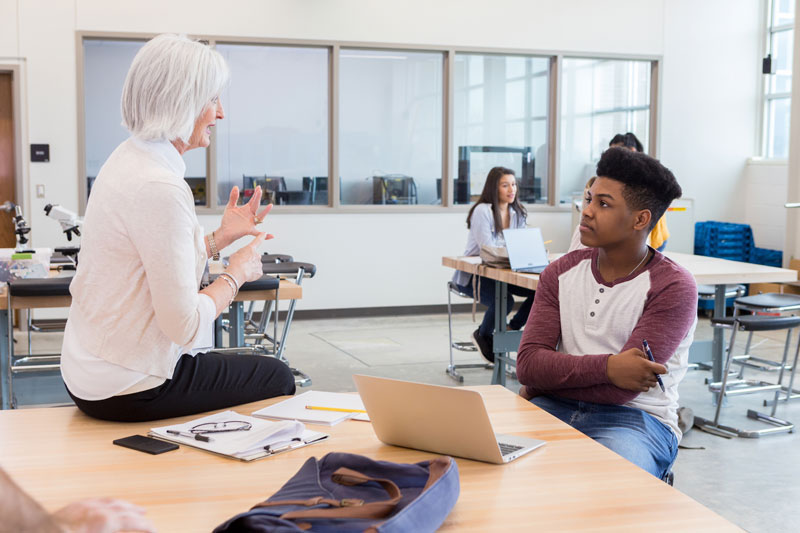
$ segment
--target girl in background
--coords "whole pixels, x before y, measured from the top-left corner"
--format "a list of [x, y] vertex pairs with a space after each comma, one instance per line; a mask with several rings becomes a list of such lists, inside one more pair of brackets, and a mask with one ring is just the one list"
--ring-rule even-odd
[[[480, 197], [470, 210], [467, 217], [467, 226], [469, 232], [464, 256], [478, 256], [482, 245], [499, 247], [506, 246], [502, 230], [522, 228], [526, 226], [527, 211], [517, 197], [517, 184], [514, 171], [503, 167], [493, 167], [488, 174]], [[474, 285], [480, 287], [479, 301], [487, 307], [481, 325], [472, 335], [483, 356], [490, 362], [494, 362], [493, 345], [493, 338], [495, 314], [495, 281], [487, 278], [483, 278]], [[508, 284], [509, 299], [506, 314], [510, 312], [513, 306], [512, 294], [524, 297], [525, 301], [509, 323], [509, 330], [519, 330], [525, 325], [536, 292]], [[457, 271], [452, 280], [462, 292], [474, 297], [473, 282], [473, 275], [465, 272]]]

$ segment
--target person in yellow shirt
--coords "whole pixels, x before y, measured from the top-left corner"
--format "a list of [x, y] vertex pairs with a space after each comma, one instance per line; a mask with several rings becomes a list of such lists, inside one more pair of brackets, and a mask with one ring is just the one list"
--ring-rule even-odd
[[[659, 251], [663, 251], [670, 236], [664, 215], [662, 216], [653, 228], [649, 236], [649, 243], [651, 247]], [[609, 147], [624, 147], [635, 152], [643, 152], [643, 145], [633, 133], [629, 132], [623, 134], [618, 134], [613, 137], [609, 143]]]

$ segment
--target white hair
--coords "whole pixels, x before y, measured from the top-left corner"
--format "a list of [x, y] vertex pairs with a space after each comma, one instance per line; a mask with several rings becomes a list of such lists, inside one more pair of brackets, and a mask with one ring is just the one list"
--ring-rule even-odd
[[196, 120], [222, 91], [228, 82], [230, 74], [228, 66], [219, 52], [200, 42], [190, 40], [184, 35], [162, 34], [147, 42], [136, 55], [127, 74], [121, 99], [122, 123], [134, 136], [143, 140], [178, 140], [189, 142]]

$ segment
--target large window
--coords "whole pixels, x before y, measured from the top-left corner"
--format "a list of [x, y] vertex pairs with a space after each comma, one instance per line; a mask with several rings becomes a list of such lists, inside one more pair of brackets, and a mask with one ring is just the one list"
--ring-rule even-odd
[[791, 104], [792, 65], [793, 55], [793, 26], [795, 15], [795, 0], [771, 0], [768, 4], [767, 54], [771, 72], [765, 76], [764, 87], [765, 100], [764, 105], [763, 135], [762, 152], [766, 158], [788, 158], [789, 140], [789, 123]]
[[615, 134], [633, 132], [642, 143], [645, 152], [649, 152], [651, 62], [646, 61], [565, 58], [563, 62], [563, 69], [561, 93], [561, 135], [559, 151], [560, 186], [558, 203], [568, 203], [573, 196], [581, 194], [587, 180], [594, 175], [597, 162]]
[[[84, 39], [83, 44], [83, 68], [85, 145], [85, 176], [87, 197], [101, 167], [114, 149], [130, 135], [121, 124], [121, 96], [126, 75], [134, 57], [145, 41], [141, 40], [118, 40]], [[192, 189], [196, 205], [207, 205], [206, 188], [207, 177], [206, 168], [206, 148], [186, 152], [183, 157], [186, 163], [186, 179]]]
[[[634, 132], [649, 153], [654, 127], [653, 83], [657, 87], [657, 58], [568, 57], [515, 50], [478, 50], [440, 46], [411, 49], [390, 45], [362, 46], [345, 42], [202, 37], [222, 54], [231, 69], [231, 81], [221, 96], [225, 117], [217, 122], [210, 148], [185, 152], [186, 180], [193, 191], [196, 205], [221, 212], [234, 185], [246, 201], [258, 185], [265, 191], [262, 201], [280, 206], [312, 206], [337, 207], [411, 205], [432, 207], [469, 206], [479, 197], [491, 167], [511, 167], [517, 176], [519, 197], [524, 203], [563, 206], [580, 193], [610, 139], [617, 133]], [[120, 100], [125, 77], [133, 58], [149, 36], [83, 34], [82, 56], [84, 157], [80, 158], [81, 190], [89, 193], [99, 170], [112, 151], [129, 136], [121, 125]], [[793, 4], [790, 0], [772, 0], [770, 35], [775, 71], [768, 77], [765, 104], [765, 150], [774, 156], [787, 150]]]
[[439, 204], [438, 183], [442, 176], [443, 96], [443, 53], [394, 50], [388, 51], [354, 49], [342, 49], [340, 55], [339, 144], [341, 204]]
[[517, 176], [520, 199], [526, 203], [547, 202], [547, 145], [550, 59], [541, 57], [467, 54], [457, 53], [454, 64], [454, 137], [451, 169], [454, 173], [453, 198], [455, 204], [469, 204], [480, 195], [488, 172], [492, 167], [501, 166], [513, 169]]
[[265, 192], [261, 202], [279, 205], [328, 205], [327, 175], [328, 171], [328, 48], [295, 47], [237, 44], [218, 44], [217, 48], [227, 61], [231, 70], [231, 84], [221, 97], [226, 117], [217, 123], [217, 200], [219, 205], [225, 205], [232, 187], [237, 184], [246, 199], [259, 184]]

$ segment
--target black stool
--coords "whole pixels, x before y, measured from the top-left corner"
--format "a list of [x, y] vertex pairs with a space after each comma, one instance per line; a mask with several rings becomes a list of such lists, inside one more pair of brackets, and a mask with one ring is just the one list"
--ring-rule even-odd
[[[742, 310], [749, 311], [753, 313], [790, 313], [800, 311], [800, 295], [776, 293], [764, 293], [738, 298], [734, 302], [734, 317], [739, 316]], [[783, 367], [773, 361], [749, 355], [753, 332], [750, 330], [745, 348], [744, 355], [735, 357], [733, 363], [741, 366], [738, 376], [741, 380], [745, 366], [767, 372], [782, 371]]]
[[[729, 388], [729, 376], [730, 366], [733, 360], [733, 349], [737, 330], [751, 333], [757, 331], [787, 330], [787, 336], [780, 368], [779, 382], [787, 365], [787, 358], [793, 330], [800, 325], [800, 317], [737, 316], [732, 318], [711, 319], [714, 327], [726, 327], [732, 329], [731, 339], [726, 351], [727, 355], [721, 384], [709, 384], [709, 390], [719, 393], [714, 420], [710, 421], [699, 417], [695, 417], [695, 425], [700, 429], [719, 436], [728, 437], [736, 436], [748, 438], [755, 438], [765, 435], [783, 432], [792, 432], [794, 427], [793, 423], [775, 417], [777, 400], [769, 416], [752, 410], [747, 411], [748, 418], [771, 424], [776, 427], [757, 430], [744, 430], [720, 424], [719, 420], [724, 397], [733, 395], [776, 390], [776, 400], [781, 391], [781, 385], [760, 381], [735, 380], [733, 389]], [[800, 343], [798, 343], [794, 359], [795, 365], [800, 351]]]
[[453, 349], [461, 351], [477, 352], [478, 348], [471, 342], [453, 342], [452, 322], [451, 295], [472, 299], [469, 295], [460, 291], [454, 282], [447, 281], [448, 297], [447, 305], [448, 315], [449, 343], [449, 363], [446, 372], [449, 376], [461, 383], [464, 383], [464, 377], [456, 371], [457, 369], [472, 368], [477, 368], [490, 369], [494, 367], [491, 363], [461, 364], [454, 364]]

